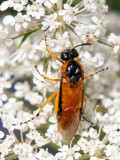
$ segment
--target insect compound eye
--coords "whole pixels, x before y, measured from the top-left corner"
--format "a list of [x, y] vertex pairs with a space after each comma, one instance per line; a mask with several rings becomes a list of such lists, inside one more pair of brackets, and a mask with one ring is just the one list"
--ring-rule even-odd
[[61, 59], [64, 61], [70, 60], [71, 59], [75, 59], [73, 58], [78, 57], [78, 53], [76, 49], [71, 49], [73, 50], [68, 49], [66, 50], [65, 51], [61, 53]]
[[75, 58], [78, 57], [78, 53], [76, 49], [72, 49], [71, 52], [71, 56], [73, 60]]
[[65, 61], [69, 60], [69, 57], [68, 52], [62, 52], [61, 54], [61, 58], [64, 62]]

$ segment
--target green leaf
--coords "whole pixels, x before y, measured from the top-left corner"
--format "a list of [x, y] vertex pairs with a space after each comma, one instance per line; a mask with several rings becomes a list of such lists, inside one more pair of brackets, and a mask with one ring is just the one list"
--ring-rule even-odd
[[[17, 48], [17, 49], [20, 48], [21, 45], [23, 44], [25, 40], [27, 39], [28, 36], [30, 36], [32, 33], [35, 32], [36, 30], [32, 31], [24, 35], [20, 43], [19, 44]], [[38, 30], [38, 29], [37, 29]]]

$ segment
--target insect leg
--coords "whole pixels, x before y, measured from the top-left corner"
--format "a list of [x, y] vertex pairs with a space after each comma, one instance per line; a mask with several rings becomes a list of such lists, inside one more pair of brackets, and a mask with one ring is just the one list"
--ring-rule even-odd
[[98, 73], [108, 69], [108, 67], [106, 68], [94, 73], [94, 74], [89, 75], [83, 78], [85, 79], [89, 78], [93, 76]]
[[[85, 103], [83, 107], [83, 114], [84, 112], [86, 107], [87, 101], [87, 100], [84, 96], [83, 99]], [[92, 124], [93, 126], [93, 123], [91, 121], [87, 120], [85, 116], [83, 115], [82, 114], [82, 118], [86, 121]]]
[[53, 79], [46, 77], [39, 72], [36, 64], [35, 67], [35, 68], [38, 73], [45, 79], [53, 81], [60, 81], [60, 79]]
[[81, 118], [83, 115], [86, 107], [87, 101], [88, 100], [84, 97], [83, 96], [83, 101], [85, 101], [84, 106], [80, 108], [80, 121], [81, 119]]
[[86, 121], [90, 123], [91, 123], [92, 126], [93, 124], [94, 123], [90, 121], [86, 119], [86, 118], [83, 114], [82, 118]]
[[86, 107], [87, 101], [87, 100], [84, 96], [83, 99], [85, 103], [83, 107], [82, 113], [83, 112], [84, 113]]
[[42, 111], [42, 110], [46, 105], [47, 103], [51, 101], [54, 96], [59, 92], [59, 90], [55, 92], [46, 100], [46, 101], [43, 105], [39, 110], [37, 114], [35, 115], [37, 116], [35, 116], [29, 120], [25, 122], [19, 123], [21, 124], [29, 122], [32, 120], [33, 120], [39, 116], [41, 111]]
[[76, 58], [76, 61], [81, 61], [81, 59], [80, 58]]
[[54, 96], [59, 92], [57, 91], [53, 93], [46, 101], [43, 105], [39, 110], [35, 117], [31, 118], [33, 119], [37, 118], [42, 110], [48, 102], [50, 102]]
[[47, 51], [51, 56], [52, 57], [57, 60], [63, 63], [61, 59], [53, 55], [49, 49], [48, 48], [46, 40], [46, 36], [45, 38], [46, 48]]
[[58, 91], [55, 102], [55, 113], [57, 119], [58, 112], [58, 108], [59, 96], [59, 89]]

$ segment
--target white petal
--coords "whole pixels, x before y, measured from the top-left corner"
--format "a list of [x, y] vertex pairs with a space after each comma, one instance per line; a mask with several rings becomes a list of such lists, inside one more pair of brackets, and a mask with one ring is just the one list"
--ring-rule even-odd
[[81, 158], [81, 154], [79, 153], [75, 153], [74, 156], [75, 159], [79, 159], [80, 156]]
[[21, 29], [21, 24], [17, 23], [15, 25], [15, 29], [16, 31], [20, 31]]
[[81, 148], [77, 145], [74, 145], [73, 150], [75, 151], [79, 151], [80, 149]]
[[3, 133], [5, 132], [0, 131], [0, 138], [3, 138], [5, 134]]
[[27, 15], [24, 16], [24, 17], [26, 21], [31, 21], [31, 18]]
[[13, 6], [14, 10], [17, 10], [19, 12], [23, 10], [23, 6], [20, 4], [14, 4], [14, 8]]
[[0, 10], [3, 11], [7, 9], [9, 7], [10, 1], [6, 1], [2, 3], [0, 7]]
[[58, 1], [56, 0], [49, 0], [53, 3], [56, 3]]
[[34, 19], [40, 19], [40, 14], [38, 13], [36, 13], [35, 16], [32, 16], [36, 18]]
[[98, 19], [98, 18], [94, 16], [91, 18], [94, 23], [97, 24], [99, 20]]
[[27, 28], [28, 24], [27, 22], [23, 22], [22, 25], [24, 28]]
[[28, 0], [22, 0], [21, 3], [22, 5], [26, 5], [28, 2]]
[[44, 86], [44, 84], [40, 81], [34, 77], [33, 80], [33, 82], [37, 85], [39, 89], [42, 89]]
[[73, 160], [73, 158], [74, 157], [70, 156], [65, 159], [67, 160]]
[[7, 24], [14, 25], [15, 23], [15, 18], [13, 16], [9, 15], [8, 15], [4, 17], [3, 22], [5, 25], [9, 25]]

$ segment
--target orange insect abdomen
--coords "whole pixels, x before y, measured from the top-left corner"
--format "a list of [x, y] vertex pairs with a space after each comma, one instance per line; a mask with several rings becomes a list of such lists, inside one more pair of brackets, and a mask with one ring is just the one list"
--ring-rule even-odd
[[[82, 66], [78, 63], [81, 69], [82, 74], [81, 75], [80, 79], [78, 81], [75, 85], [71, 83], [69, 78], [66, 73], [66, 69], [70, 61], [68, 61], [64, 63], [61, 68], [61, 77], [62, 81], [61, 82], [61, 86], [59, 94], [62, 94], [58, 97], [61, 98], [61, 106], [57, 106], [59, 107], [57, 108], [61, 107], [61, 114], [59, 118], [57, 123], [58, 125], [58, 129], [62, 136], [64, 140], [68, 141], [69, 140], [72, 138], [77, 130], [79, 124], [80, 118], [80, 108], [82, 107], [83, 99], [83, 86], [84, 72]], [[60, 99], [59, 100], [60, 102]]]

